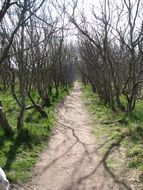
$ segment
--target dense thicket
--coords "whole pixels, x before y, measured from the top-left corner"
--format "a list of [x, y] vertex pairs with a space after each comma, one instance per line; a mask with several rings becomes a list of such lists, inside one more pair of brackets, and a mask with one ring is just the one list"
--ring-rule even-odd
[[101, 4], [100, 9], [92, 9], [92, 20], [89, 20], [83, 12], [80, 25], [73, 14], [71, 18], [72, 23], [76, 26], [79, 31], [79, 63], [80, 61], [79, 67], [81, 72], [83, 83], [89, 82], [92, 86], [93, 90], [98, 93], [100, 99], [112, 107], [113, 110], [117, 110], [126, 111], [129, 115], [134, 110], [136, 101], [141, 92], [142, 88], [143, 76], [143, 36], [142, 7], [143, 5], [141, 0], [133, 1], [135, 0], [123, 0], [119, 2], [108, 0], [104, 0]]
[[[17, 129], [21, 129], [23, 126], [23, 120], [24, 114], [27, 109], [34, 109], [40, 113], [44, 117], [48, 117], [47, 113], [44, 111], [44, 107], [50, 105], [52, 90], [54, 89], [56, 97], [59, 93], [59, 88], [67, 90], [68, 86], [71, 85], [74, 79], [74, 59], [72, 58], [73, 46], [66, 42], [65, 37], [66, 30], [65, 30], [63, 13], [58, 17], [56, 13], [52, 14], [52, 5], [48, 1], [44, 0], [40, 1], [36, 0], [20, 0], [16, 1], [8, 0], [0, 2], [0, 19], [1, 23], [0, 28], [0, 88], [1, 92], [5, 91], [9, 91], [19, 106], [19, 111], [17, 119]], [[14, 133], [4, 112], [3, 100], [0, 99], [1, 104], [0, 111], [0, 123], [6, 133], [10, 134]], [[32, 96], [32, 92], [37, 92], [38, 96], [36, 101]], [[27, 105], [26, 99], [30, 100], [31, 104]]]

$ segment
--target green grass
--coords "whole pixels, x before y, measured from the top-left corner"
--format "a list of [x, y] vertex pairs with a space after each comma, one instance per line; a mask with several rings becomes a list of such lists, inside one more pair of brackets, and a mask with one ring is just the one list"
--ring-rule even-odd
[[[112, 143], [117, 139], [118, 139], [122, 136], [124, 136], [120, 146], [124, 147], [126, 150], [126, 157], [128, 162], [128, 167], [131, 168], [137, 169], [143, 172], [143, 103], [139, 100], [137, 101], [135, 109], [133, 113], [129, 116], [124, 113], [119, 112], [115, 113], [106, 105], [100, 101], [97, 95], [93, 93], [91, 88], [88, 86], [84, 87], [83, 88], [83, 98], [87, 100], [86, 101], [87, 108], [90, 113], [93, 117], [93, 131], [96, 135], [96, 137], [103, 138], [108, 142], [103, 148], [103, 152], [107, 150], [107, 149], [110, 145]], [[109, 163], [111, 162], [110, 160]]]
[[[24, 117], [24, 127], [18, 133], [16, 128], [18, 112], [19, 112], [19, 108], [15, 101], [9, 92], [0, 92], [0, 100], [2, 100], [4, 110], [5, 110], [8, 119], [14, 131], [14, 135], [11, 139], [6, 137], [3, 131], [0, 127], [0, 165], [6, 172], [7, 176], [10, 181], [15, 183], [20, 182], [25, 182], [31, 174], [31, 169], [36, 163], [39, 154], [48, 144], [48, 140], [50, 136], [50, 133], [55, 123], [55, 109], [60, 101], [63, 101], [65, 96], [69, 93], [67, 91], [61, 90], [58, 97], [53, 95], [51, 98], [51, 103], [50, 107], [46, 108], [45, 110], [48, 115], [48, 119], [42, 118], [40, 114], [35, 111], [34, 109], [26, 110]], [[27, 98], [27, 106], [30, 102]], [[37, 98], [35, 94], [33, 96]]]

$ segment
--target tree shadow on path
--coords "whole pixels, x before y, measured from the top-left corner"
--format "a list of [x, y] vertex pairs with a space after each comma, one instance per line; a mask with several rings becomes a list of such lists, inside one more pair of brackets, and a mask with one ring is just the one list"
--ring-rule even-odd
[[[122, 137], [120, 138], [111, 144], [108, 149], [103, 156], [103, 157], [99, 162], [97, 166], [89, 173], [88, 174], [83, 176], [79, 178], [78, 178], [76, 182], [73, 183], [75, 184], [69, 184], [71, 185], [67, 187], [63, 190], [75, 190], [75, 186], [76, 188], [76, 190], [80, 190], [81, 189], [80, 185], [86, 181], [86, 180], [91, 178], [93, 174], [95, 174], [97, 170], [98, 170], [100, 166], [103, 166], [104, 168], [111, 177], [115, 183], [116, 184], [117, 184], [120, 189], [125, 190], [132, 190], [132, 188], [123, 180], [119, 179], [119, 177], [115, 175], [115, 173], [110, 169], [112, 168], [108, 167], [107, 161], [109, 156], [113, 151], [116, 148], [120, 146], [120, 144], [122, 141], [124, 137]], [[103, 190], [104, 188], [103, 189], [104, 185], [104, 182], [102, 182], [100, 186], [101, 187], [96, 188], [96, 187], [92, 189], [98, 190], [96, 189], [100, 190]], [[113, 187], [112, 187], [113, 189], [115, 188]], [[74, 174], [73, 175], [74, 177]]]

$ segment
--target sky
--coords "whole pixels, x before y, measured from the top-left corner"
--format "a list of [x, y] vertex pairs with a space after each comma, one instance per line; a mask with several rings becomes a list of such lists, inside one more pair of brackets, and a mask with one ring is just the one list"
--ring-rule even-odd
[[[83, 11], [88, 23], [94, 26], [95, 20], [92, 13], [93, 7], [96, 14], [99, 15], [102, 9], [98, 8], [104, 4], [102, 3], [106, 0], [77, 0], [78, 1], [75, 15], [77, 16], [75, 17], [78, 24], [82, 23], [81, 22], [81, 15]], [[73, 2], [76, 1], [76, 0], [46, 0], [45, 3], [44, 7], [47, 14], [48, 16], [48, 6], [50, 6], [50, 9], [53, 20], [56, 20], [56, 18], [60, 17], [62, 9], [63, 4], [65, 3], [66, 5], [66, 7], [65, 7], [68, 14], [71, 15], [72, 13]], [[76, 38], [75, 36], [77, 33], [77, 31], [74, 26], [69, 22], [69, 18], [66, 16], [62, 15], [62, 19], [59, 22], [57, 26], [60, 28], [63, 23], [63, 17], [64, 19], [64, 23], [66, 26], [66, 27], [70, 29], [67, 33], [69, 36], [68, 35], [68, 40], [72, 40], [73, 42]], [[118, 4], [119, 5], [121, 1], [122, 0], [110, 0], [111, 3], [112, 1], [112, 5]], [[116, 22], [116, 14], [113, 19], [114, 19], [114, 22]], [[132, 2], [136, 2], [136, 0], [131, 0]], [[113, 9], [114, 6], [112, 6]], [[123, 20], [124, 22], [125, 20], [125, 19]], [[127, 21], [127, 16], [126, 18]], [[127, 1], [129, 0], [125, 0]]]

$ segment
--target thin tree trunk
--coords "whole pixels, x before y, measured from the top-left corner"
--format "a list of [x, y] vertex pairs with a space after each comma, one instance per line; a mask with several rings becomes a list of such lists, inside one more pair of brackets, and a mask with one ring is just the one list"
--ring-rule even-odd
[[8, 121], [5, 113], [2, 107], [0, 107], [0, 124], [3, 129], [7, 135], [11, 135], [9, 136], [13, 135], [13, 131], [11, 126], [10, 125]]
[[18, 118], [17, 124], [17, 128], [18, 130], [22, 128], [23, 126], [23, 120], [25, 109], [25, 105], [22, 105], [21, 108]]
[[48, 118], [48, 116], [46, 112], [44, 111], [40, 105], [35, 103], [29, 92], [28, 93], [27, 92], [28, 96], [34, 107], [41, 115], [43, 117]]

